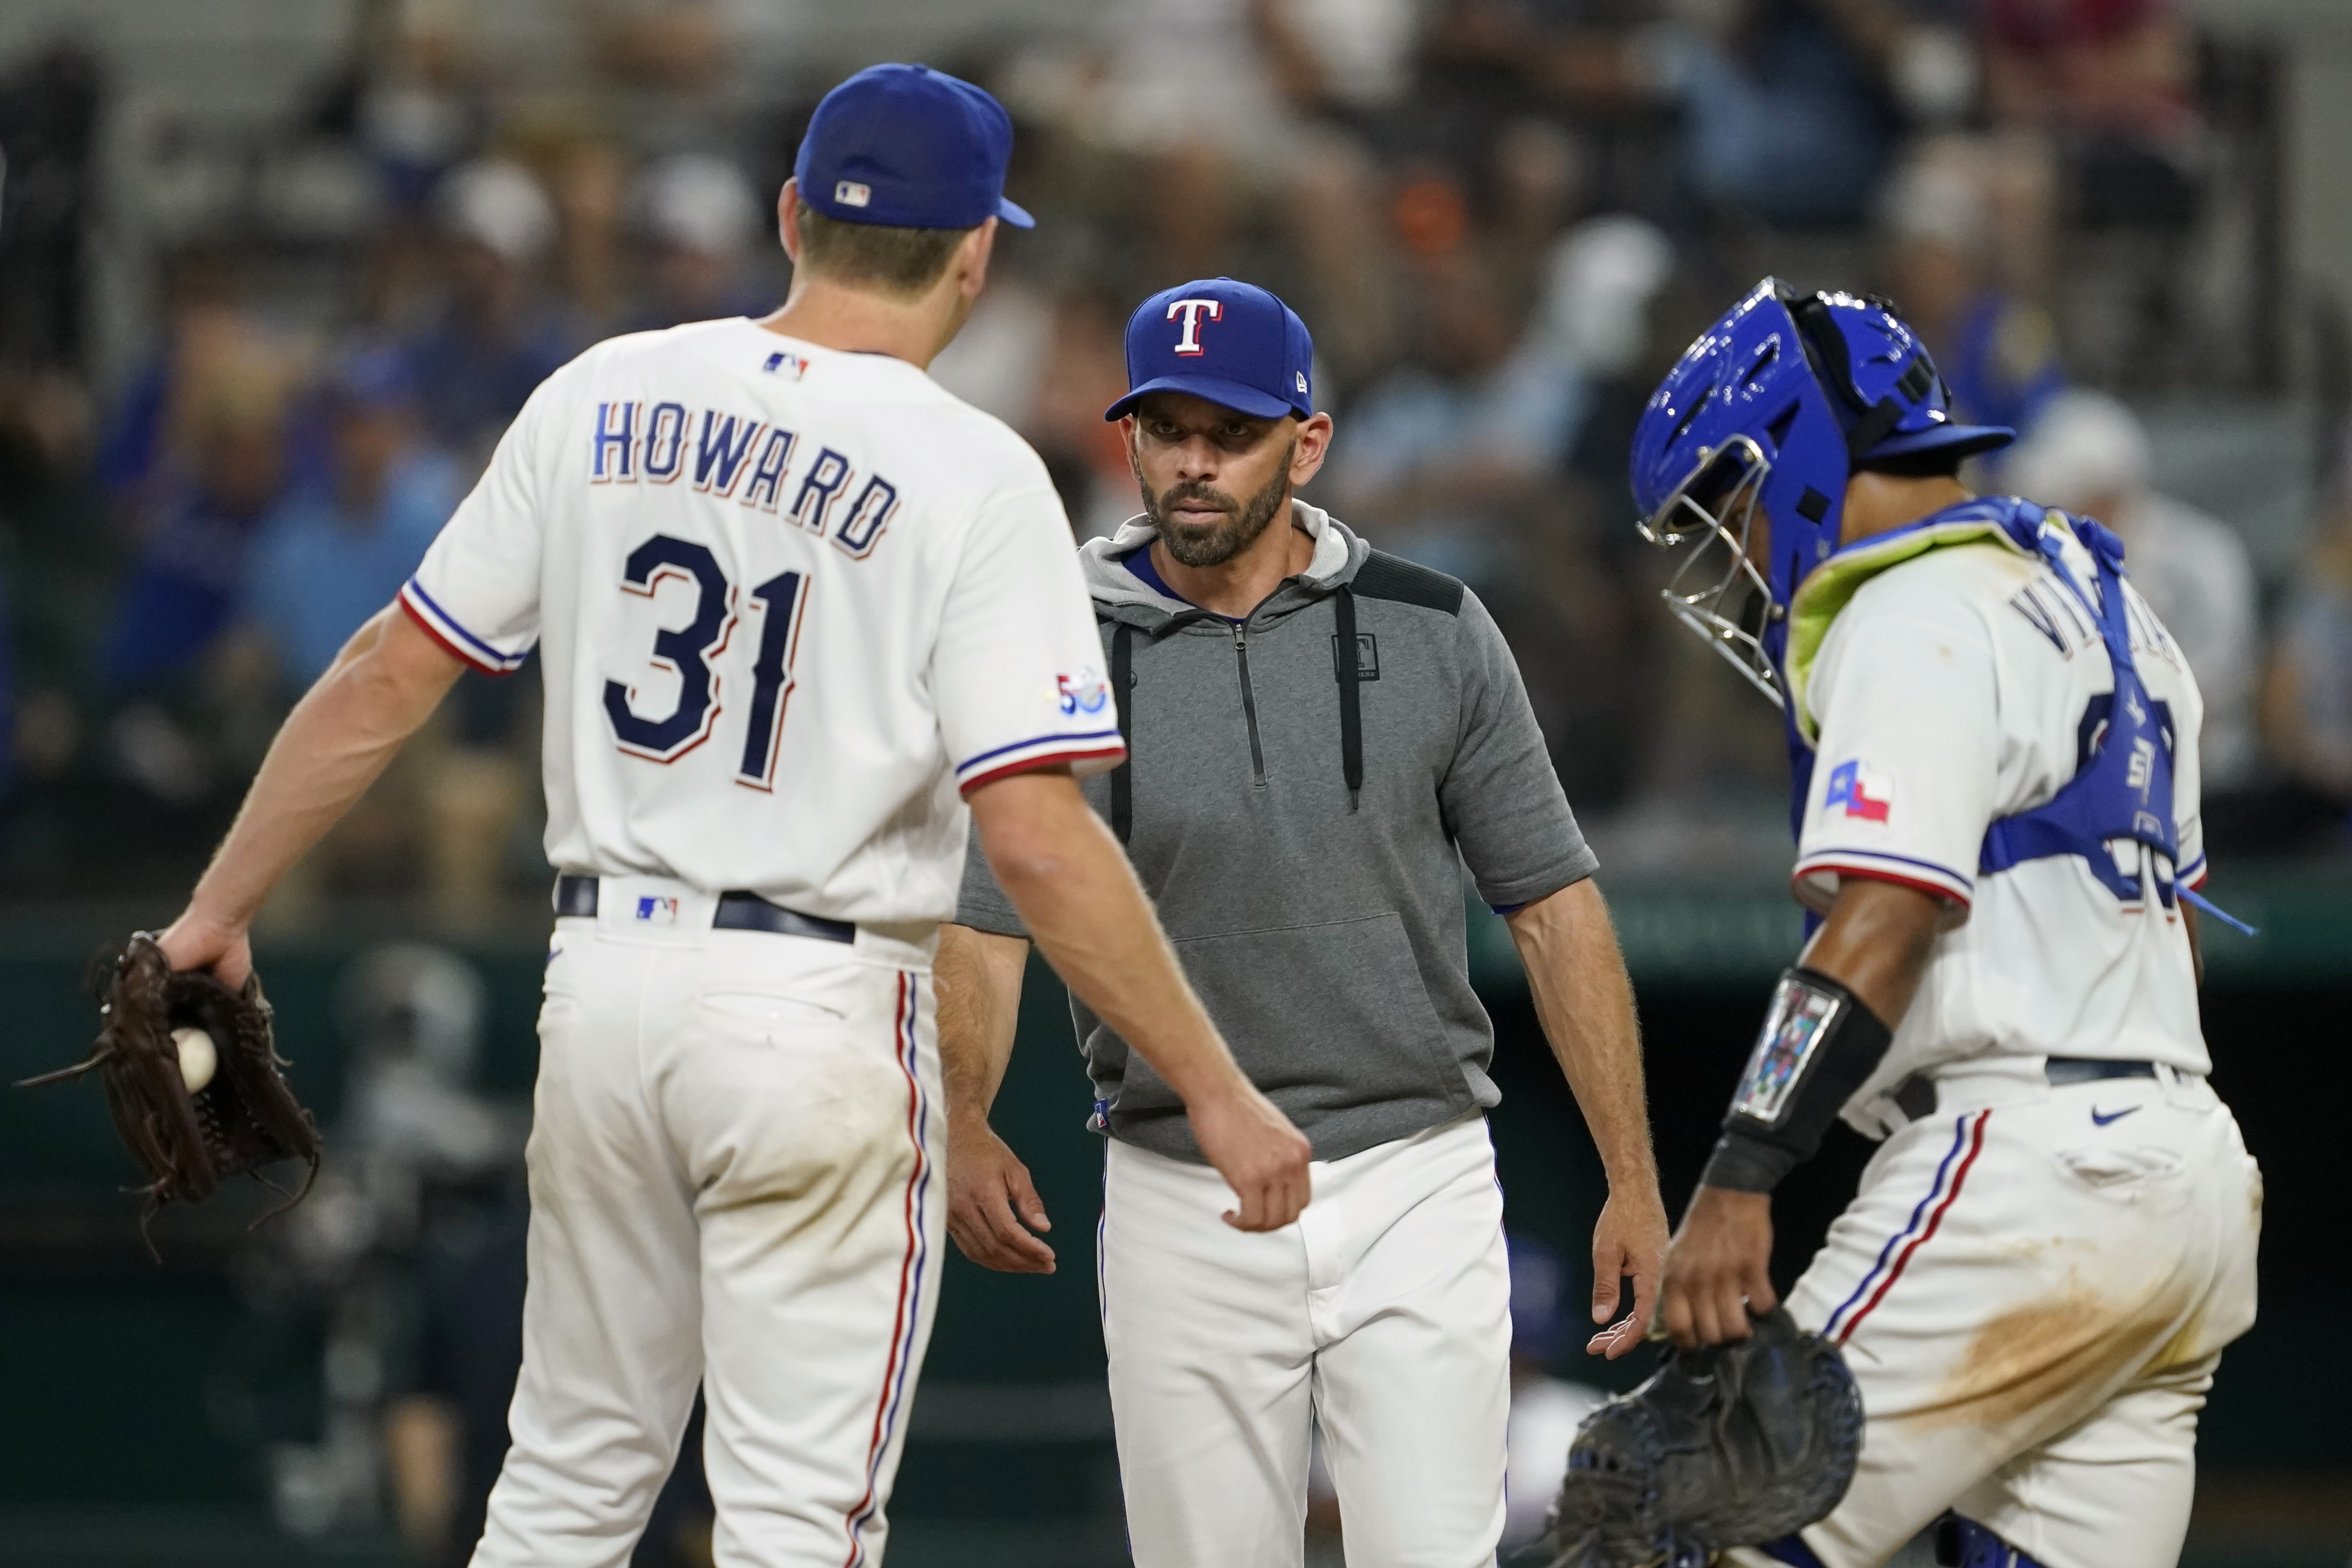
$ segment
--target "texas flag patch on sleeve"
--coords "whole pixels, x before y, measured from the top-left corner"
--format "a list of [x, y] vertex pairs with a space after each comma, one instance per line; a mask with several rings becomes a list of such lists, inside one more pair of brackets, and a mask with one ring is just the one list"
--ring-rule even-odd
[[1843, 806], [1847, 818], [1883, 823], [1889, 821], [1894, 786], [1891, 777], [1871, 771], [1864, 761], [1858, 758], [1842, 763], [1830, 773], [1823, 805], [1825, 810]]

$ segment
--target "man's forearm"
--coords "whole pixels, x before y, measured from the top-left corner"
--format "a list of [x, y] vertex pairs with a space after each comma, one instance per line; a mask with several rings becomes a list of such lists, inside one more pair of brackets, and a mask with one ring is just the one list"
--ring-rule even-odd
[[1528, 974], [1538, 1017], [1574, 1094], [1612, 1184], [1656, 1181], [1646, 1110], [1640, 1046], [1630, 984], [1604, 900], [1590, 878], [1516, 911], [1507, 919]]
[[378, 778], [404, 742], [421, 727], [465, 667], [425, 639], [396, 607], [387, 607], [361, 628], [289, 715], [272, 743], [238, 816], [196, 889], [191, 906], [215, 921], [239, 929], [248, 924], [271, 889]]
[[974, 798], [975, 817], [992, 868], [1035, 942], [1068, 988], [1146, 1060], [1189, 1105], [1247, 1082], [1181, 971], [1123, 852], [1066, 775], [1040, 773], [997, 781]]
[[944, 1089], [950, 1120], [971, 1115], [985, 1120], [1005, 1074], [1017, 1031], [1018, 1010], [1029, 942], [951, 923], [942, 926], [934, 968], [938, 994], [938, 1031]]

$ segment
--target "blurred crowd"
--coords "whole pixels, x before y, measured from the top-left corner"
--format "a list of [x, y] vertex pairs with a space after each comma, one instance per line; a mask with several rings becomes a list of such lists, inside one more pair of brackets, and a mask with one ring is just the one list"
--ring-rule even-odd
[[[1776, 721], [1654, 610], [1658, 569], [1632, 532], [1622, 458], [1642, 399], [1684, 343], [1759, 274], [1889, 292], [1924, 332], [1968, 417], [2017, 425], [2027, 438], [1979, 487], [2022, 489], [2112, 522], [2208, 693], [2205, 771], [2216, 842], [2256, 851], [2352, 850], [2352, 469], [2324, 482], [2293, 569], [2259, 573], [2238, 525], [2163, 492], [2147, 400], [2210, 384], [2279, 390], [2262, 342], [2260, 215], [2243, 209], [2242, 123], [2263, 111], [2259, 69], [2195, 31], [2169, 0], [1112, 0], [1073, 9], [1072, 26], [930, 61], [990, 85], [1019, 123], [1012, 190], [1040, 226], [1003, 237], [992, 286], [935, 375], [1024, 434], [1045, 457], [1080, 536], [1106, 532], [1137, 507], [1122, 449], [1099, 413], [1124, 387], [1120, 329], [1134, 300], [1184, 278], [1232, 273], [1274, 287], [1310, 322], [1339, 440], [1310, 494], [1378, 543], [1470, 581], [1511, 637], [1571, 797], [1642, 866], [1720, 858], [1728, 823], [1775, 820]], [[772, 205], [830, 65], [752, 81], [719, 0], [643, 0], [581, 7], [581, 79], [552, 93], [446, 0], [358, 0], [351, 52], [269, 135], [342, 160], [366, 219], [340, 244], [281, 242], [237, 209], [159, 238], [140, 275], [154, 329], [135, 355], [99, 353], [88, 258], [110, 221], [107, 61], [70, 42], [0, 67], [0, 889], [141, 891], [175, 882], [212, 841], [283, 710], [405, 577], [537, 381], [601, 336], [772, 308], [789, 282]], [[538, 885], [534, 681], [467, 678], [426, 746], [412, 749], [276, 906], [280, 920], [353, 892], [421, 896], [461, 921]]]

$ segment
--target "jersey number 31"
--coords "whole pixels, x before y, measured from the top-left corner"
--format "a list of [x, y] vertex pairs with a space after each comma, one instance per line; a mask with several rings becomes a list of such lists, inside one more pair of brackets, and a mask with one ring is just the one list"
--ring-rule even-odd
[[[678, 677], [677, 700], [670, 712], [659, 718], [642, 717], [631, 708], [632, 689], [614, 679], [605, 682], [603, 701], [621, 751], [656, 762], [670, 763], [709, 740], [720, 711], [720, 679], [710, 665], [727, 647], [737, 618], [735, 591], [707, 546], [657, 534], [630, 553], [622, 577], [625, 592], [650, 598], [667, 578], [691, 580], [698, 586], [694, 616], [684, 627], [656, 631], [650, 661]], [[749, 727], [735, 782], [758, 790], [772, 789], [783, 713], [791, 693], [793, 656], [805, 594], [805, 574], [798, 571], [781, 574], [750, 590], [749, 598], [761, 612], [761, 637], [754, 662]]]

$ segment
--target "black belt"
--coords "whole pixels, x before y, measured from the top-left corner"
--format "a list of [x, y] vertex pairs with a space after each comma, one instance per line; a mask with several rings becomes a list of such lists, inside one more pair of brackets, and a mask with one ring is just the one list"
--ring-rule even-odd
[[[2158, 1075], [2155, 1064], [2148, 1061], [2053, 1057], [2045, 1059], [2044, 1075], [2051, 1087], [2061, 1087], [2099, 1080], [2136, 1078], [2155, 1079]], [[1933, 1079], [1915, 1074], [1899, 1085], [1891, 1097], [1897, 1108], [1914, 1121], [1934, 1113], [1937, 1106], [1937, 1087]]]
[[[845, 943], [854, 942], [856, 930], [853, 923], [808, 915], [772, 903], [748, 890], [730, 890], [719, 894], [712, 922], [713, 929], [753, 931]], [[599, 879], [593, 877], [565, 874], [557, 879], [553, 905], [558, 917], [595, 918], [599, 910]]]

